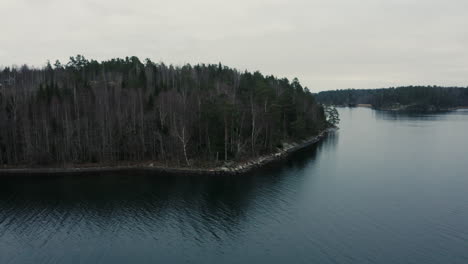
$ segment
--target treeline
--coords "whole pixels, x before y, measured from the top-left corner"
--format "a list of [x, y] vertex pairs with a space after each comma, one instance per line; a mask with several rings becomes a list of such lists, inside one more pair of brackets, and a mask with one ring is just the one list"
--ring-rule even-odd
[[411, 106], [416, 109], [423, 110], [431, 109], [436, 110], [440, 110], [463, 106], [468, 106], [468, 88], [450, 87], [424, 86], [409, 86], [404, 87], [381, 89], [354, 89], [330, 91], [319, 92], [316, 96], [317, 100], [322, 103], [330, 105], [351, 106], [359, 104], [370, 104], [376, 108], [389, 108], [401, 106]]
[[99, 62], [77, 55], [64, 65], [57, 61], [40, 69], [26, 66], [0, 69], [0, 165], [86, 163], [154, 160], [178, 165], [189, 166], [200, 163], [245, 159], [276, 150], [285, 141], [296, 140], [312, 136], [328, 126], [323, 108], [315, 101], [314, 96], [295, 79], [291, 81], [263, 75], [259, 73], [240, 72], [222, 65], [186, 65], [177, 67], [147, 60], [142, 63], [136, 56]]

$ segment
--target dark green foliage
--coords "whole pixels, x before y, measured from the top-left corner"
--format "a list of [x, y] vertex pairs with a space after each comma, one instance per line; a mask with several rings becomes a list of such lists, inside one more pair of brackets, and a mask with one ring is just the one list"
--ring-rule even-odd
[[331, 125], [336, 126], [338, 125], [340, 121], [339, 114], [336, 108], [331, 106], [326, 106], [325, 109], [324, 108], [328, 123], [333, 124]]
[[77, 55], [64, 65], [57, 61], [52, 66], [49, 62], [44, 69], [14, 68], [5, 68], [0, 73], [2, 88], [0, 92], [0, 164], [34, 164], [135, 161], [153, 160], [189, 166], [195, 162], [211, 162], [240, 159], [274, 151], [286, 141], [292, 141], [312, 136], [330, 125], [326, 122], [323, 108], [315, 102], [314, 96], [295, 79], [291, 82], [259, 73], [239, 72], [221, 64], [174, 67], [154, 63], [148, 58], [143, 64], [136, 56], [99, 62]]

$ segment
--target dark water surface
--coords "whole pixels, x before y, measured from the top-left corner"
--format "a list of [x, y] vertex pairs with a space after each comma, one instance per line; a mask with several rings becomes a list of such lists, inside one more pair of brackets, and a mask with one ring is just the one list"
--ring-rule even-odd
[[340, 109], [342, 122], [340, 131], [332, 135], [312, 149], [299, 153], [283, 164], [242, 177], [180, 177], [131, 173], [72, 176], [2, 176], [0, 184], [0, 263], [256, 263], [442, 263], [447, 264], [468, 263], [468, 111], [429, 115], [408, 115], [379, 112], [364, 108], [352, 109]]

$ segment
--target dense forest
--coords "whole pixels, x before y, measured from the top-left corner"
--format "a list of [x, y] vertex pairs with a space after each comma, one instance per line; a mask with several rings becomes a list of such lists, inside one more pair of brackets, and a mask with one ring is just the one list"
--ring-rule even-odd
[[58, 61], [39, 69], [26, 66], [0, 68], [0, 165], [34, 165], [96, 163], [115, 163], [121, 161], [140, 161], [155, 160], [174, 165], [187, 166], [245, 159], [274, 151], [287, 141], [294, 141], [312, 136], [331, 125], [326, 121], [325, 110], [315, 100], [311, 92], [296, 80], [280, 79], [258, 73], [240, 72], [222, 65], [186, 65], [177, 67], [131, 57], [100, 62], [78, 55], [65, 64]]
[[381, 89], [354, 89], [330, 91], [319, 92], [316, 96], [318, 102], [329, 105], [351, 106], [359, 104], [369, 104], [376, 108], [383, 109], [398, 109], [431, 110], [444, 110], [464, 106], [468, 106], [468, 88], [427, 86], [409, 86], [404, 87]]

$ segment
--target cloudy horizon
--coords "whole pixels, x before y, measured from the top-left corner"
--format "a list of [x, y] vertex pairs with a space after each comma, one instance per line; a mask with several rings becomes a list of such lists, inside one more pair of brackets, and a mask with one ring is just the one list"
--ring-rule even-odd
[[468, 7], [468, 1], [454, 0], [445, 1], [397, 0], [393, 1], [373, 0], [354, 1], [344, 0], [240, 1], [231, 2], [215, 0], [185, 1], [178, 0], [169, 2], [144, 0], [127, 1], [121, 0], [82, 1], [36, 0], [3, 0], [0, 4], [0, 14], [3, 19], [2, 34], [0, 38], [0, 66], [28, 64], [39, 67], [50, 61], [60, 60], [65, 63], [71, 55], [82, 54], [89, 59], [104, 60], [117, 57], [136, 56], [175, 65], [205, 63], [220, 63], [240, 70], [259, 71], [264, 74], [290, 78], [298, 77], [303, 85], [315, 92], [324, 90], [354, 88], [378, 88], [394, 86], [415, 85], [468, 86], [468, 31], [468, 18], [464, 13]]

